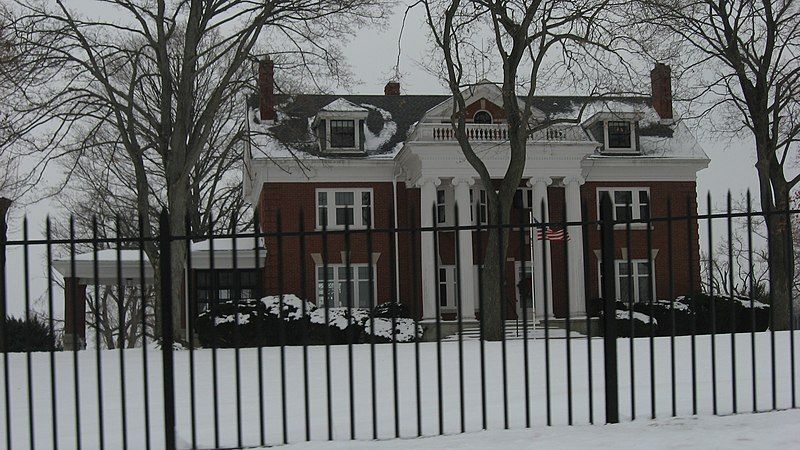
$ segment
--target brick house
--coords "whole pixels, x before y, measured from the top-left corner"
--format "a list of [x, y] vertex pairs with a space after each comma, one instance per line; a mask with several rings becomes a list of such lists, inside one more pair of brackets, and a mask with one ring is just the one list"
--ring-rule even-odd
[[[285, 238], [280, 249], [274, 237], [265, 241], [264, 293], [291, 293], [323, 305], [326, 279], [329, 306], [346, 306], [347, 263], [351, 264], [352, 300], [355, 306], [369, 306], [371, 288], [376, 303], [400, 299], [424, 322], [435, 319], [437, 301], [442, 320], [475, 320], [478, 310], [478, 269], [482, 263], [485, 237], [474, 230], [426, 232], [366, 233], [368, 226], [378, 229], [453, 226], [457, 219], [460, 225], [485, 223], [486, 187], [462, 155], [448, 122], [454, 105], [449, 95], [401, 95], [399, 82], [387, 83], [384, 95], [275, 95], [271, 61], [259, 64], [259, 93], [248, 101], [247, 126], [253, 137], [245, 147], [244, 192], [256, 209], [263, 232], [281, 231], [320, 231], [325, 223], [328, 233]], [[551, 222], [597, 221], [600, 193], [609, 191], [617, 219], [667, 216], [668, 202], [675, 217], [696, 212], [696, 176], [710, 161], [684, 123], [673, 118], [669, 67], [658, 63], [651, 72], [652, 96], [590, 99], [585, 97], [536, 97], [534, 120], [580, 119], [580, 124], [555, 124], [532, 135], [528, 143], [528, 158], [512, 217]], [[586, 316], [586, 300], [599, 296], [599, 229], [595, 224], [567, 229], [569, 239], [538, 241], [512, 233], [506, 257], [507, 319], [518, 317], [532, 285], [534, 314], [541, 319], [546, 309], [552, 318]], [[624, 225], [616, 233], [616, 287], [621, 299], [643, 301], [681, 295], [699, 287], [700, 276], [697, 222], [672, 222], [654, 221], [650, 230], [653, 284], [649, 284], [646, 224], [632, 224], [630, 247]], [[501, 178], [508, 163], [505, 119], [499, 87], [482, 81], [467, 93], [467, 133], [492, 176]], [[671, 278], [668, 246], [674, 244]], [[458, 312], [456, 298], [460, 290], [462, 306]], [[342, 231], [347, 226], [352, 231], [347, 238]], [[456, 240], [461, 250], [456, 258]]]

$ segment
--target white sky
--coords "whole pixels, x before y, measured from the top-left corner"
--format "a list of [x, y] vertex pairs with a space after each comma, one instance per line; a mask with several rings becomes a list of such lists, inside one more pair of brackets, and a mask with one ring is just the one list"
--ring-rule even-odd
[[[711, 135], [693, 127], [701, 144], [712, 160], [710, 166], [698, 174], [698, 193], [701, 211], [705, 211], [706, 205], [705, 196], [710, 190], [716, 207], [723, 207], [725, 194], [729, 189], [735, 198], [750, 188], [757, 199], [757, 181], [754, 166], [754, 152], [749, 141], [737, 138], [731, 139], [717, 135]], [[394, 10], [390, 23], [382, 29], [370, 29], [361, 31], [346, 48], [345, 53], [359, 82], [350, 89], [353, 93], [370, 94], [382, 94], [385, 83], [389, 79], [397, 57], [397, 42], [405, 7], [399, 4]], [[446, 93], [439, 80], [422, 69], [419, 63], [431, 50], [428, 44], [423, 22], [423, 11], [418, 8], [409, 14], [402, 42], [402, 52], [400, 70], [402, 74], [401, 89], [404, 94], [437, 94]], [[8, 251], [7, 275], [8, 283], [8, 310], [11, 315], [21, 315], [24, 310], [24, 301], [22, 252], [20, 248], [13, 248]], [[30, 238], [42, 238], [45, 218], [48, 214], [61, 214], [53, 208], [52, 202], [41, 202], [35, 205], [21, 206], [10, 225], [9, 239], [21, 238], [21, 214], [27, 214], [30, 225]], [[35, 300], [43, 296], [46, 288], [44, 253], [41, 245], [31, 251], [31, 299]], [[60, 289], [56, 288], [54, 294], [58, 313], [63, 307], [63, 297]], [[704, 228], [701, 224], [701, 241], [705, 233]]]

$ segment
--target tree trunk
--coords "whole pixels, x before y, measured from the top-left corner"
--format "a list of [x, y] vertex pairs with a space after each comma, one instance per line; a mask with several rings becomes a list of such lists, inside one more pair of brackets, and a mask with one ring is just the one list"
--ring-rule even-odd
[[790, 223], [786, 214], [780, 212], [785, 211], [788, 204], [788, 199], [785, 205], [780, 205], [783, 201], [777, 202], [775, 210], [766, 220], [768, 237], [770, 290], [771, 307], [773, 312], [775, 329], [782, 330], [788, 329], [790, 325], [790, 305], [793, 295], [794, 265], [794, 256], [791, 229]]
[[484, 339], [492, 341], [502, 340], [503, 330], [502, 303], [504, 299], [505, 278], [503, 273], [502, 258], [498, 244], [500, 237], [500, 230], [496, 228], [490, 228], [488, 232], [487, 247], [484, 259], [482, 286], [483, 303], [480, 312], [480, 318], [483, 323]]
[[172, 235], [171, 248], [171, 268], [170, 273], [172, 284], [172, 321], [173, 333], [176, 343], [185, 341], [181, 324], [181, 304], [186, 301], [183, 294], [184, 272], [187, 253], [185, 236], [188, 193], [188, 183], [178, 182], [171, 186], [168, 194], [170, 230]]

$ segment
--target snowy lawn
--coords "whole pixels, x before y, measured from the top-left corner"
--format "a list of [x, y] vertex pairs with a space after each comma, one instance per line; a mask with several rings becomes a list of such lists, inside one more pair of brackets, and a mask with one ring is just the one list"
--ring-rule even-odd
[[[282, 443], [281, 349], [272, 348], [240, 350], [240, 396], [242, 444], [253, 446], [260, 444], [259, 393], [263, 387], [266, 444]], [[122, 386], [125, 391], [126, 438], [130, 449], [145, 448], [144, 380], [141, 349], [123, 351], [125, 382], [120, 384], [120, 351], [102, 351], [103, 422], [106, 448], [122, 448]], [[211, 350], [195, 351], [196, 443], [200, 448], [237, 446], [235, 351], [217, 350], [217, 374], [216, 407], [219, 435], [215, 436], [215, 409]], [[52, 416], [56, 416], [59, 449], [75, 448], [76, 433], [72, 352], [56, 352], [56, 406], [51, 406], [49, 353], [32, 354], [34, 436], [36, 449], [52, 448]], [[83, 351], [79, 353], [80, 429], [83, 448], [99, 448], [99, 429], [97, 368], [94, 351]], [[305, 441], [305, 421], [302, 347], [285, 348], [286, 424], [288, 443]], [[26, 354], [10, 354], [9, 361], [11, 399], [11, 436], [13, 449], [29, 448], [29, 421]], [[348, 346], [331, 346], [331, 393], [333, 437], [337, 440], [350, 439]], [[417, 437], [415, 344], [397, 344], [400, 436]], [[325, 346], [308, 347], [309, 402], [312, 440], [326, 440], [328, 435]], [[370, 345], [353, 345], [353, 370], [355, 430], [357, 440], [373, 438], [370, 378]], [[439, 434], [436, 343], [420, 343], [419, 347], [422, 435], [429, 436]], [[378, 436], [383, 439], [395, 436], [391, 344], [375, 345]], [[443, 432], [452, 434], [460, 432], [458, 341], [442, 343]], [[525, 404], [523, 340], [507, 341], [507, 395], [509, 428], [518, 429], [525, 427]], [[464, 342], [464, 394], [465, 430], [472, 433], [481, 429], [480, 349], [478, 340]], [[486, 343], [486, 404], [489, 430], [504, 428], [504, 398], [500, 343]], [[529, 364], [531, 424], [541, 433], [546, 421], [545, 342], [529, 340]], [[551, 411], [554, 426], [567, 424], [568, 398], [565, 340], [550, 340]], [[177, 424], [180, 448], [192, 447], [189, 351], [176, 351], [175, 356]], [[572, 339], [572, 403], [574, 424], [589, 423], [587, 339]], [[163, 448], [163, 417], [160, 352], [148, 351], [150, 435], [153, 448]], [[666, 419], [671, 413], [670, 338], [655, 338], [655, 381], [657, 417]], [[650, 411], [649, 339], [635, 339], [635, 418], [646, 424]], [[690, 337], [677, 337], [675, 349], [678, 416], [690, 416], [692, 411]], [[697, 338], [697, 390], [699, 415], [712, 415], [711, 337], [701, 336]], [[738, 411], [752, 411], [750, 334], [739, 334], [736, 343], [736, 375]], [[729, 414], [732, 410], [732, 379], [729, 334], [716, 339], [718, 413]], [[776, 396], [778, 409], [792, 407], [789, 332], [776, 333]], [[756, 334], [756, 351], [758, 410], [772, 409], [769, 332]], [[619, 394], [621, 421], [631, 420], [629, 339], [618, 340]], [[592, 339], [593, 409], [595, 423], [604, 423], [602, 339]], [[0, 424], [5, 423], [5, 400], [0, 393]], [[800, 333], [795, 333], [795, 358], [800, 357]], [[258, 378], [258, 351], [263, 358], [263, 379]], [[590, 434], [591, 430], [576, 428], [576, 433]]]
[[379, 449], [386, 450], [415, 448], [436, 449], [482, 449], [486, 450], [537, 449], [583, 450], [589, 448], [640, 449], [735, 449], [740, 450], [774, 448], [786, 449], [800, 448], [800, 409], [774, 412], [717, 417], [670, 418], [602, 426], [559, 426], [547, 427], [537, 426], [532, 429], [500, 431], [496, 430], [447, 436], [373, 442], [313, 442], [290, 445], [287, 450]]

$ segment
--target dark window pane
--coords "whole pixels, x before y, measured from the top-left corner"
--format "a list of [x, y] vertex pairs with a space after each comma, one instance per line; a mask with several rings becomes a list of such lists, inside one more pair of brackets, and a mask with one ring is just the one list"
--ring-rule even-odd
[[608, 148], [631, 148], [631, 131], [630, 122], [624, 121], [608, 121]]
[[331, 120], [330, 125], [331, 138], [330, 139], [332, 148], [355, 148], [355, 120]]
[[335, 201], [336, 205], [343, 205], [352, 206], [354, 203], [354, 192], [335, 192]]
[[354, 212], [352, 208], [336, 208], [336, 225], [342, 225], [340, 226], [349, 225], [354, 225]]

